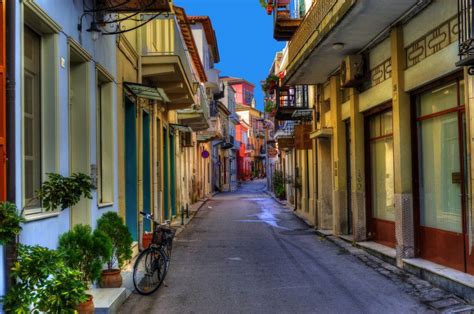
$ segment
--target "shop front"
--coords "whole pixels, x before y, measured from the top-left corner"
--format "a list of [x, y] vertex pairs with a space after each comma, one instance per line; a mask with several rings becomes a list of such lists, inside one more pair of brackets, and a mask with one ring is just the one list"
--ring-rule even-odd
[[393, 248], [396, 246], [395, 233], [395, 214], [394, 191], [394, 158], [393, 135], [393, 116], [391, 107], [391, 103], [377, 108], [376, 112], [368, 115], [366, 119], [366, 132], [367, 136], [366, 143], [367, 156], [366, 160], [367, 182], [366, 190], [369, 196], [367, 199], [368, 211], [368, 237], [376, 242]]
[[413, 98], [414, 102], [416, 133], [414, 140], [416, 147], [414, 159], [415, 180], [418, 180], [416, 204], [417, 244], [420, 257], [465, 272], [474, 273], [474, 259], [469, 253], [469, 245], [467, 229], [468, 195], [467, 189], [468, 177], [466, 134], [466, 124], [464, 100], [464, 81], [461, 75], [454, 78], [445, 80], [417, 91]]

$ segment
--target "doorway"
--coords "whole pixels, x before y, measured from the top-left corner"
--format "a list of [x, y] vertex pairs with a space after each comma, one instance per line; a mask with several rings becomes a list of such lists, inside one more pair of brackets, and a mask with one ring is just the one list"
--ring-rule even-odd
[[[69, 138], [70, 174], [79, 173], [90, 174], [90, 140], [89, 127], [90, 123], [89, 114], [89, 108], [90, 104], [89, 97], [89, 81], [88, 60], [83, 59], [82, 54], [76, 51], [70, 45], [69, 57], [70, 61], [69, 66]], [[82, 198], [71, 210], [71, 223], [73, 226], [79, 224], [91, 225], [91, 220], [90, 206], [91, 201], [86, 198]]]
[[169, 153], [168, 149], [169, 145], [169, 140], [168, 133], [166, 128], [163, 128], [163, 145], [164, 143], [163, 150], [163, 154], [164, 158], [163, 163], [163, 172], [164, 176], [163, 178], [164, 182], [163, 187], [163, 196], [164, 202], [163, 217], [164, 221], [169, 219], [170, 192], [169, 186], [170, 188], [169, 179]]
[[465, 122], [464, 91], [464, 82], [461, 77], [442, 85], [435, 86], [416, 95], [416, 113], [418, 176], [419, 181], [418, 192], [418, 239], [419, 253], [421, 257], [446, 266], [474, 274], [474, 258], [469, 253], [468, 235], [466, 223], [467, 211], [467, 176]]
[[395, 207], [394, 166], [393, 123], [393, 115], [390, 103], [377, 108], [375, 113], [367, 117], [366, 122], [366, 130], [367, 170], [366, 178], [368, 178], [366, 188], [368, 194], [367, 203], [369, 239], [389, 247], [395, 248], [396, 244], [395, 229]]
[[138, 174], [137, 169], [137, 149], [136, 126], [136, 106], [134, 102], [126, 96], [125, 99], [125, 164], [125, 206], [126, 224], [132, 236], [134, 241], [138, 241], [138, 214], [137, 197], [138, 193], [137, 184], [137, 178]]
[[[151, 213], [151, 159], [150, 157], [151, 151], [150, 144], [151, 146], [150, 133], [150, 115], [147, 111], [142, 111], [142, 184], [143, 212], [147, 213]], [[144, 219], [143, 224], [144, 231], [151, 232], [151, 223], [148, 219]]]
[[352, 160], [351, 143], [350, 120], [345, 120], [346, 146], [346, 156], [347, 154], [346, 163], [346, 171], [347, 203], [347, 227], [346, 231], [349, 236], [353, 233], [353, 228], [352, 197]]
[[175, 187], [176, 182], [175, 161], [175, 141], [173, 132], [170, 132], [169, 139], [169, 144], [170, 166], [170, 189], [171, 213], [172, 217], [175, 217], [177, 213], [176, 206], [176, 185]]

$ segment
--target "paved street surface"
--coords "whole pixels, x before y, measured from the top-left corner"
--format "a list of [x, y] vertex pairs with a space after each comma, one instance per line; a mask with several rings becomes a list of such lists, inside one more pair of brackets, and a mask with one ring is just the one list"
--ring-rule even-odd
[[291, 211], [282, 207], [264, 193], [265, 181], [255, 181], [242, 186], [238, 192], [217, 195], [204, 206], [186, 229], [176, 238], [170, 270], [166, 279], [166, 284], [150, 297], [132, 294], [121, 309], [121, 313], [331, 313], [423, 313], [429, 311], [416, 297], [408, 294], [398, 285], [330, 242], [316, 236], [314, 232], [293, 215]]

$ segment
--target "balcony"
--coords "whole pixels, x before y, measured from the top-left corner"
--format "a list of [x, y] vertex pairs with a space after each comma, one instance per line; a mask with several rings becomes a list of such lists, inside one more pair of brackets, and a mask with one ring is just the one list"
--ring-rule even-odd
[[[375, 37], [388, 28], [398, 19], [409, 11], [414, 13], [429, 1], [409, 0], [367, 0], [363, 1], [349, 0], [318, 0], [313, 3], [288, 45], [288, 64], [286, 70], [286, 75], [283, 83], [287, 85], [297, 85], [304, 84], [311, 85], [323, 83], [331, 73], [339, 67], [344, 57], [367, 46]], [[343, 48], [339, 50], [333, 49], [333, 43], [343, 43]]]
[[274, 137], [277, 142], [278, 146], [278, 148], [283, 149], [291, 149], [295, 147], [295, 136], [294, 123], [293, 121], [289, 121], [284, 123], [284, 125], [279, 128], [276, 132]]
[[274, 39], [278, 41], [289, 41], [300, 26], [302, 19], [298, 17], [292, 16], [290, 8], [290, 0], [275, 0], [275, 5], [273, 13], [274, 23]]
[[171, 0], [150, 0], [146, 1], [138, 0], [131, 0], [127, 1], [119, 0], [97, 0], [97, 10], [101, 10], [108, 12], [116, 12], [114, 13], [123, 12], [154, 12], [156, 15], [156, 12], [171, 12]]
[[276, 119], [282, 121], [297, 120], [312, 121], [312, 111], [309, 107], [308, 90], [308, 86], [304, 85], [297, 86], [288, 86], [278, 87], [276, 93]]
[[168, 17], [158, 18], [148, 23], [143, 27], [142, 72], [142, 76], [146, 79], [149, 84], [163, 88], [170, 99], [169, 110], [184, 109], [190, 107], [194, 102], [195, 82], [184, 41], [181, 34], [179, 26], [174, 15]]
[[198, 100], [194, 106], [190, 109], [186, 109], [178, 110], [177, 113], [178, 120], [180, 124], [190, 127], [195, 132], [199, 131], [203, 131], [209, 128], [209, 122], [208, 124], [210, 114], [209, 103], [203, 87], [199, 88], [199, 93], [197, 97]]
[[458, 66], [469, 66], [469, 72], [471, 75], [474, 74], [474, 45], [473, 14], [472, 9], [474, 4], [474, 0], [458, 0], [458, 12], [459, 30], [458, 34], [459, 44], [459, 51], [460, 61], [455, 64]]
[[211, 89], [214, 94], [216, 94], [220, 92], [220, 84], [219, 80], [220, 70], [213, 68], [206, 70], [207, 79], [206, 86], [206, 87]]
[[217, 117], [210, 117], [209, 120], [209, 126], [206, 130], [198, 132], [197, 139], [198, 142], [207, 142], [218, 139], [218, 138], [222, 138], [223, 134], [223, 130], [220, 119]]

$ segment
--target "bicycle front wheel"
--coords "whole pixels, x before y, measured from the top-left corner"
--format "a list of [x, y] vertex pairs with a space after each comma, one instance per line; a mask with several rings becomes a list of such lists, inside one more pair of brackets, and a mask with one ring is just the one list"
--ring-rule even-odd
[[135, 262], [133, 270], [133, 281], [135, 289], [142, 295], [149, 295], [156, 291], [162, 283], [166, 274], [166, 258], [162, 252], [155, 248], [149, 248], [140, 253], [140, 254]]

